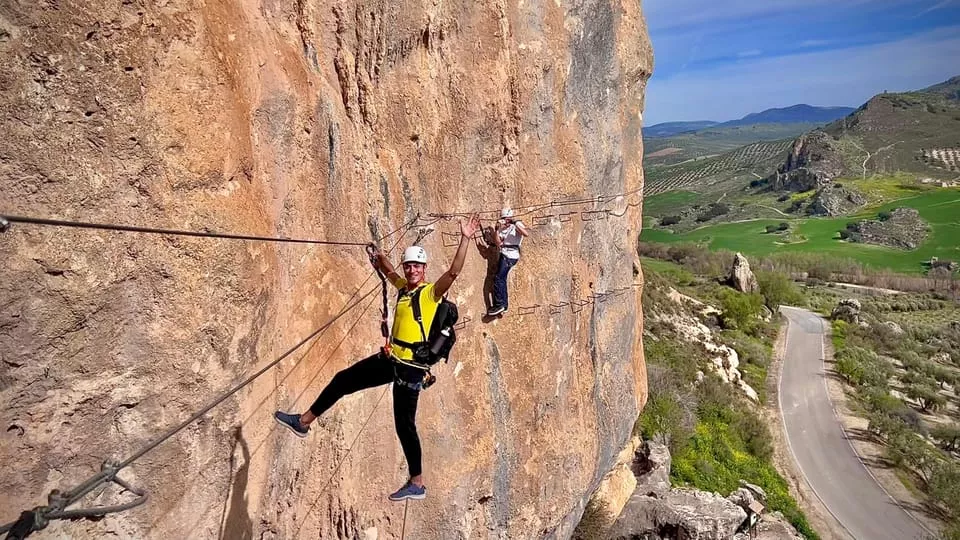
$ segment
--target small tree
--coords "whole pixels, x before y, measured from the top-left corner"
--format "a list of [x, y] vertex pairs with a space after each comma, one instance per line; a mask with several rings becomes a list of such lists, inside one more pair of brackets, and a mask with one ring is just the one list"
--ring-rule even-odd
[[781, 231], [785, 231], [789, 230], [790, 226], [788, 222], [781, 222], [777, 228]]
[[889, 212], [887, 211], [883, 211], [878, 214], [878, 219], [881, 221], [885, 221], [889, 220], [892, 216], [893, 215]]
[[910, 431], [904, 430], [889, 439], [889, 443], [886, 449], [886, 457], [896, 465], [902, 467], [907, 467], [913, 470], [923, 479], [925, 483], [929, 483], [933, 472], [938, 463], [936, 452], [918, 436]]
[[960, 516], [960, 466], [954, 461], [944, 461], [936, 464], [934, 469], [930, 483], [930, 493], [937, 502], [945, 507], [952, 516]]
[[781, 305], [795, 305], [803, 302], [803, 297], [796, 285], [787, 275], [780, 272], [772, 271], [770, 272], [757, 272], [756, 277], [760, 288], [760, 292], [764, 299], [766, 306], [775, 313]]
[[767, 225], [765, 228], [766, 233], [770, 234], [778, 231], [778, 229], [776, 225]]
[[906, 394], [909, 398], [918, 402], [922, 412], [927, 412], [934, 411], [946, 404], [946, 398], [939, 393], [936, 388], [922, 384], [912, 384], [907, 386], [906, 390]]
[[935, 440], [939, 441], [941, 448], [949, 452], [956, 450], [960, 447], [960, 424], [952, 424], [940, 425], [930, 430], [930, 436]]
[[864, 370], [863, 366], [854, 358], [848, 355], [839, 355], [836, 359], [836, 369], [839, 375], [850, 384], [855, 386], [859, 386], [863, 378]]

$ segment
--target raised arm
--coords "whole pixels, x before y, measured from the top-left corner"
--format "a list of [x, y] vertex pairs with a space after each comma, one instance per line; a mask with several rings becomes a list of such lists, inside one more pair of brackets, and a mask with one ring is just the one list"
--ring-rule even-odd
[[517, 232], [519, 233], [521, 237], [527, 237], [529, 233], [524, 224], [520, 221], [515, 221], [513, 222], [516, 227]]
[[376, 246], [371, 243], [372, 251], [371, 260], [377, 269], [384, 274], [389, 282], [398, 288], [402, 287], [401, 283], [404, 283], [404, 278], [397, 273], [395, 268], [383, 252]]
[[504, 223], [497, 222], [493, 228], [492, 233], [494, 244], [497, 248], [502, 247], [503, 240], [500, 235], [500, 232], [506, 225], [505, 221]]
[[450, 288], [462, 269], [470, 240], [480, 227], [479, 215], [475, 214], [465, 223], [462, 219], [460, 222], [461, 238], [457, 251], [453, 261], [450, 267], [437, 281], [434, 285], [434, 295], [437, 300], [441, 298]]

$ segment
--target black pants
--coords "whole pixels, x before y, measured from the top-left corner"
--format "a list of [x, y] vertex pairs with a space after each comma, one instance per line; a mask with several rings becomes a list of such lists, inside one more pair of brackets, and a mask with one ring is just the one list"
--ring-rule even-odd
[[[399, 369], [402, 375], [416, 376], [415, 373], [404, 373], [405, 370], [417, 370], [406, 366], [395, 364], [392, 360], [381, 352], [368, 357], [337, 373], [311, 406], [310, 411], [318, 418], [344, 396], [365, 389], [392, 383], [395, 377], [395, 369]], [[421, 445], [417, 432], [415, 422], [419, 391], [395, 384], [393, 385], [393, 395], [395, 428], [408, 465], [411, 478], [422, 473], [422, 461]]]

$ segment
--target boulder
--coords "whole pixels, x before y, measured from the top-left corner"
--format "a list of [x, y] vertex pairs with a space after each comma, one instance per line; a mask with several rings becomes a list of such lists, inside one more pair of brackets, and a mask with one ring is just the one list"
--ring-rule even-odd
[[858, 299], [849, 299], [841, 300], [832, 312], [831, 317], [835, 320], [843, 320], [852, 324], [858, 324], [860, 321], [860, 315], [862, 307]]
[[738, 252], [735, 257], [728, 280], [730, 285], [739, 291], [747, 293], [753, 293], [759, 291], [759, 286], [755, 276], [751, 270], [747, 259], [742, 254]]
[[930, 359], [931, 362], [943, 364], [947, 365], [951, 364], [951, 357], [949, 353], [945, 352], [940, 352], [931, 356]]
[[741, 487], [746, 489], [753, 493], [754, 497], [762, 502], [766, 501], [767, 495], [764, 489], [759, 486], [752, 484], [741, 479], [739, 483]]
[[652, 497], [635, 492], [624, 508], [620, 516], [607, 535], [608, 540], [641, 538], [660, 539], [709, 540], [724, 540], [732, 538], [747, 516], [746, 512], [740, 507], [717, 494], [682, 488], [671, 490], [663, 498]]
[[897, 208], [885, 215], [881, 214], [876, 220], [862, 220], [848, 227], [846, 233], [851, 241], [891, 247], [902, 249], [915, 249], [925, 241], [929, 233], [929, 226], [920, 216], [917, 210], [912, 208]]
[[900, 325], [893, 321], [886, 321], [881, 324], [888, 329], [892, 334], [896, 336], [900, 336], [904, 334], [904, 331]]
[[835, 216], [845, 215], [855, 211], [867, 203], [867, 199], [860, 192], [847, 188], [834, 185], [829, 185], [818, 190], [812, 199], [806, 211], [812, 215]]
[[746, 488], [742, 487], [736, 490], [727, 497], [728, 500], [748, 512], [750, 504], [756, 501], [756, 497], [752, 491]]
[[734, 536], [732, 540], [803, 540], [804, 537], [798, 533], [786, 520], [780, 512], [772, 512], [774, 513], [764, 515], [759, 523], [749, 532], [740, 533]]
[[645, 495], [661, 497], [671, 490], [670, 481], [671, 457], [668, 446], [650, 441], [646, 441], [642, 446], [637, 449], [632, 466], [633, 472], [637, 480], [635, 492]]

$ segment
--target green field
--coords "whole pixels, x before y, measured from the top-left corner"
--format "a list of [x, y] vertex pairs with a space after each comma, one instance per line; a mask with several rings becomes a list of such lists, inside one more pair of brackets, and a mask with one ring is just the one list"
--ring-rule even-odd
[[[811, 252], [855, 259], [874, 268], [885, 268], [902, 273], [919, 273], [923, 271], [922, 263], [934, 256], [944, 259], [960, 261], [960, 189], [943, 189], [891, 202], [853, 216], [828, 219], [819, 218], [776, 220], [756, 220], [734, 223], [726, 223], [704, 227], [682, 234], [674, 234], [666, 230], [644, 229], [641, 234], [641, 240], [649, 242], [693, 242], [707, 245], [710, 249], [723, 249], [742, 252], [749, 255], [762, 256], [788, 252]], [[850, 243], [839, 240], [839, 233], [850, 221], [876, 217], [877, 212], [901, 206], [915, 207], [932, 229], [927, 241], [916, 250], [908, 251], [870, 245]], [[805, 241], [786, 244], [782, 235], [765, 233], [765, 226], [788, 220], [795, 238], [804, 237]]]
[[698, 198], [699, 194], [688, 191], [671, 191], [669, 192], [643, 198], [643, 216], [659, 217], [670, 211], [684, 207], [690, 204]]

